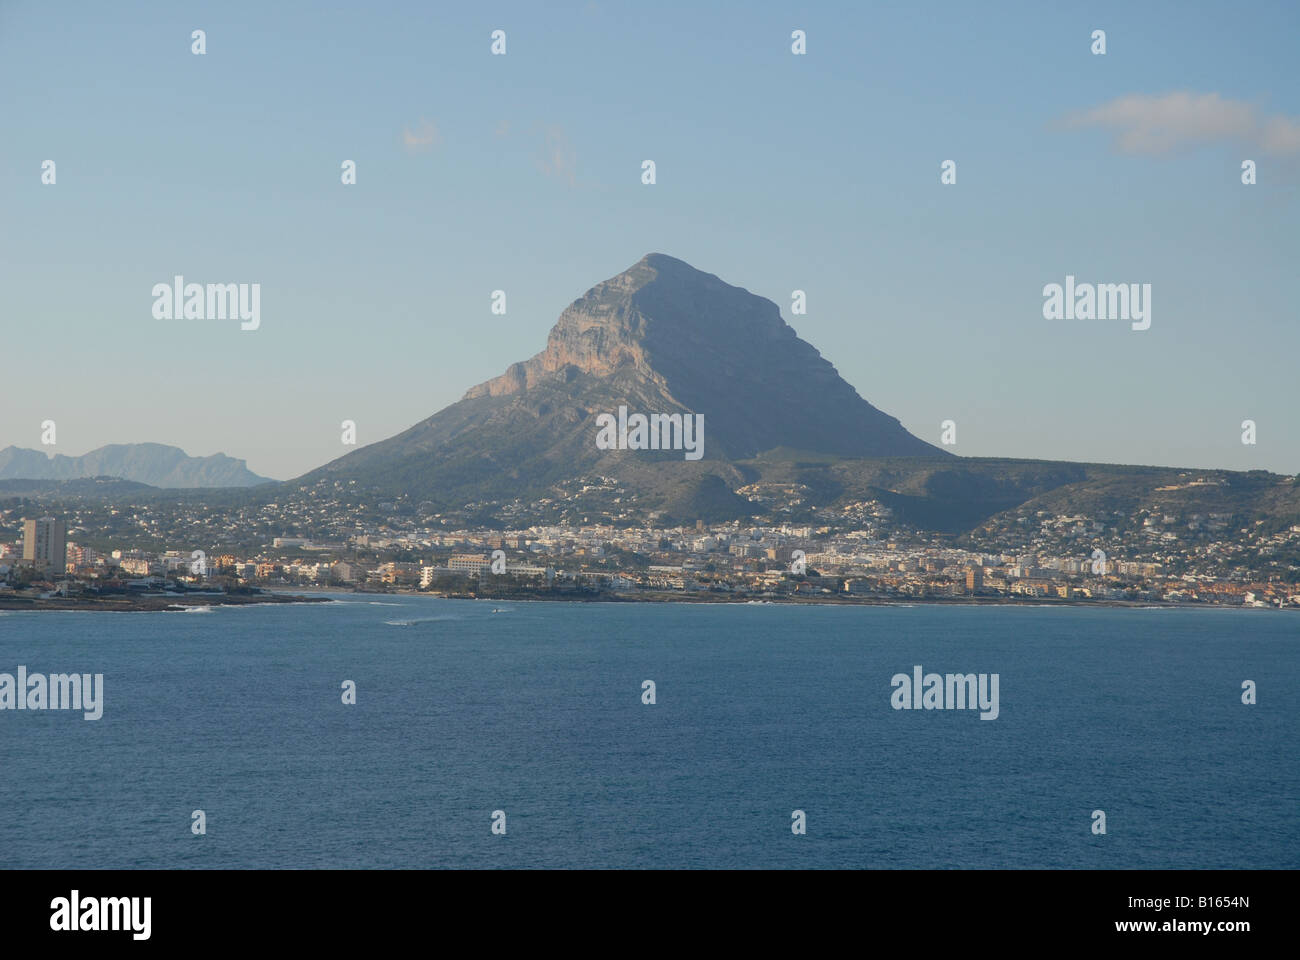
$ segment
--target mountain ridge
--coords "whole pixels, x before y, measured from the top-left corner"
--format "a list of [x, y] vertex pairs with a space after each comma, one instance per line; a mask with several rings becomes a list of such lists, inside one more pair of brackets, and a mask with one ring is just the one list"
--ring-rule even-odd
[[190, 457], [179, 447], [155, 443], [106, 444], [77, 457], [57, 454], [50, 458], [42, 451], [11, 445], [0, 450], [0, 480], [73, 480], [100, 477], [111, 477], [161, 488], [181, 489], [252, 486], [273, 481], [249, 471], [245, 460], [233, 458], [221, 453], [205, 457]]

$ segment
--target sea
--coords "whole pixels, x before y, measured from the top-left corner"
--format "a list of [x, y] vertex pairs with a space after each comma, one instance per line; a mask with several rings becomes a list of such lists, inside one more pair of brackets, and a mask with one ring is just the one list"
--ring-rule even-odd
[[[70, 710], [0, 710], [0, 868], [1297, 868], [1300, 859], [1300, 612], [1240, 609], [516, 602], [338, 593], [330, 603], [205, 608], [176, 613], [0, 612], [0, 672], [103, 674], [103, 715], [96, 721]], [[895, 709], [896, 677], [922, 673], [997, 675], [998, 709]]]

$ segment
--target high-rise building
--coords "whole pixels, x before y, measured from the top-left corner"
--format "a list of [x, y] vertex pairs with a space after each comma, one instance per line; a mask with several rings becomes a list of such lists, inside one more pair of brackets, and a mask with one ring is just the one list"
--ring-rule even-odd
[[57, 575], [64, 574], [66, 567], [66, 525], [63, 520], [52, 517], [26, 520], [24, 526], [24, 539], [23, 558], [36, 567], [50, 574]]

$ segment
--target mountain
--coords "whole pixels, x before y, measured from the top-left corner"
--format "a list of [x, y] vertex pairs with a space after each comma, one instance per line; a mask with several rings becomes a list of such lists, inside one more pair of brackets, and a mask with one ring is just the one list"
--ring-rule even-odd
[[59, 454], [51, 458], [40, 451], [10, 446], [0, 450], [0, 479], [45, 480], [68, 480], [96, 477], [113, 477], [163, 488], [244, 487], [273, 481], [248, 471], [245, 461], [218, 454], [206, 457], [191, 457], [178, 447], [152, 443], [106, 445], [76, 458]]
[[[954, 458], [907, 432], [898, 420], [872, 406], [781, 318], [778, 305], [664, 254], [650, 254], [622, 273], [591, 288], [561, 313], [541, 353], [468, 390], [462, 399], [394, 437], [356, 450], [298, 479], [297, 484], [338, 480], [444, 503], [543, 496], [553, 484], [588, 474], [618, 476], [653, 500], [681, 501], [697, 512], [738, 511], [747, 503], [733, 493], [744, 477], [724, 465], [782, 451], [846, 458], [883, 457]], [[621, 405], [631, 414], [700, 415], [703, 419], [702, 460], [688, 460], [682, 450], [612, 450], [597, 448], [598, 416], [618, 414]]]
[[158, 488], [137, 482], [108, 477], [90, 477], [67, 480], [32, 479], [0, 479], [0, 494], [17, 497], [68, 498], [101, 501], [128, 499], [143, 501], [150, 499], [152, 494], [160, 494], [164, 492]]

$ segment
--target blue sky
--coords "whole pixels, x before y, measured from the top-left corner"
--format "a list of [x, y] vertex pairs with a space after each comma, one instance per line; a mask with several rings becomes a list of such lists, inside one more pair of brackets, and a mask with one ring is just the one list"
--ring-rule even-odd
[[[53, 4], [0, 0], [0, 286], [0, 354], [5, 358], [0, 444], [40, 448], [41, 421], [57, 421], [57, 452], [75, 456], [108, 442], [164, 441], [198, 456], [225, 451], [264, 475], [288, 479], [342, 454], [340, 421], [354, 419], [362, 445], [399, 432], [540, 349], [559, 311], [590, 287], [653, 251], [667, 253], [779, 303], [785, 316], [867, 399], [934, 443], [944, 419], [957, 421], [957, 454], [1300, 471], [1297, 177], [1300, 173], [1300, 6], [1293, 3], [944, 4], [778, 3], [259, 4]], [[1042, 287], [1070, 274], [1082, 281], [1152, 284], [1152, 328], [1136, 333], [1122, 320], [1044, 320]], [[195, 282], [260, 282], [261, 329], [215, 320], [154, 320], [151, 288], [178, 273]], [[791, 290], [807, 291], [808, 315], [790, 316]], [[506, 30], [507, 55], [489, 54], [492, 30]], [[807, 31], [807, 55], [791, 55], [791, 30]], [[1258, 184], [1241, 185], [1240, 162], [1256, 160]], [[490, 314], [492, 290], [507, 291], [507, 315]], [[957, 162], [957, 184], [940, 185], [940, 162]], [[1258, 444], [1242, 445], [1240, 422], [1257, 421]], [[357, 162], [357, 185], [340, 184], [342, 161]], [[1106, 30], [1107, 54], [1091, 55], [1092, 30]], [[191, 30], [206, 31], [206, 55], [191, 54]], [[642, 160], [656, 161], [657, 184], [641, 184]], [[57, 162], [57, 184], [41, 184], [41, 163]]]

